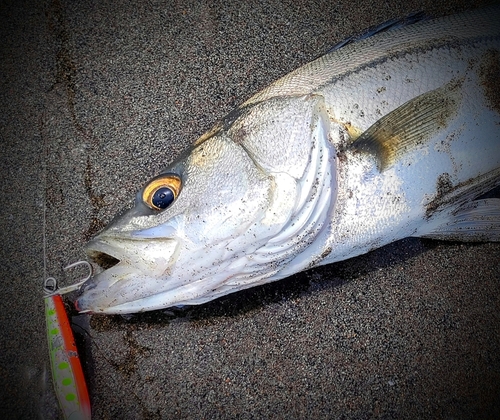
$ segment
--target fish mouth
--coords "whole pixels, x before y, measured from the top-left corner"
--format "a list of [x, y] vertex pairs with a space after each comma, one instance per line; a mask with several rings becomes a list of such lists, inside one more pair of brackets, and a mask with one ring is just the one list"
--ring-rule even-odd
[[89, 242], [86, 248], [87, 255], [103, 270], [85, 282], [80, 289], [80, 293], [75, 302], [76, 309], [82, 313], [126, 313], [137, 312], [137, 307], [148, 307], [145, 301], [160, 290], [165, 290], [167, 283], [166, 278], [171, 267], [175, 262], [176, 251], [178, 247], [177, 241], [170, 239], [148, 240], [132, 238], [106, 237], [98, 237]]
[[87, 254], [92, 260], [94, 262], [100, 267], [104, 270], [111, 268], [116, 265], [120, 262], [120, 260], [111, 255], [104, 252], [99, 251], [91, 249]]

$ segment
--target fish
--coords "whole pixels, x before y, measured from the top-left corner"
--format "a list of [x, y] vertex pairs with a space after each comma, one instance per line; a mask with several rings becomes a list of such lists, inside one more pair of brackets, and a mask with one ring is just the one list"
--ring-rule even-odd
[[352, 258], [406, 237], [470, 241], [500, 241], [500, 199], [484, 195], [500, 185], [500, 6], [495, 6], [434, 19], [426, 19], [357, 38], [278, 79], [224, 117], [163, 171], [143, 185], [130, 206], [86, 245], [86, 254], [104, 269], [83, 284], [74, 305], [80, 312], [124, 314], [203, 303], [237, 291], [278, 280], [310, 268]]

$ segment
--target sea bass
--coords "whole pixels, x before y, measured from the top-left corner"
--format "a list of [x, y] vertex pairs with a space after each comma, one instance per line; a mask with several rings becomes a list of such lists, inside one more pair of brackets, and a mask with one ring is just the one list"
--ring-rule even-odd
[[174, 306], [200, 304], [235, 291], [278, 280], [309, 268], [350, 258], [408, 236], [471, 241], [500, 241], [500, 199], [481, 197], [500, 183], [500, 6], [421, 22], [382, 32], [343, 46], [290, 73], [249, 99], [196, 141], [191, 149], [138, 191], [134, 204], [87, 244], [87, 252], [95, 261], [112, 260], [114, 264], [84, 283], [76, 303], [77, 310], [98, 313], [130, 313]]

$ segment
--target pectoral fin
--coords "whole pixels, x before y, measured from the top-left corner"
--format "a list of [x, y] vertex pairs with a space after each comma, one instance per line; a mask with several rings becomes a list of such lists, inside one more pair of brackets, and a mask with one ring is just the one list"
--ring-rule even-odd
[[351, 144], [350, 148], [359, 152], [373, 155], [377, 159], [378, 168], [381, 172], [391, 166], [406, 153], [424, 145], [439, 131], [445, 129], [452, 118], [456, 114], [461, 95], [461, 82], [453, 81], [442, 87], [423, 94], [405, 103], [379, 120], [364, 132]]

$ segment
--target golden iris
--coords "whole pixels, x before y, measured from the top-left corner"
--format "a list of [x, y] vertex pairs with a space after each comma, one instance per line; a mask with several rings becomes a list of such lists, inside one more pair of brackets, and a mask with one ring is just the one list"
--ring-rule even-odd
[[153, 179], [144, 189], [142, 196], [144, 202], [151, 208], [157, 210], [163, 210], [169, 207], [173, 203], [180, 193], [182, 182], [179, 176], [172, 174], [164, 174], [166, 175], [161, 175]]

